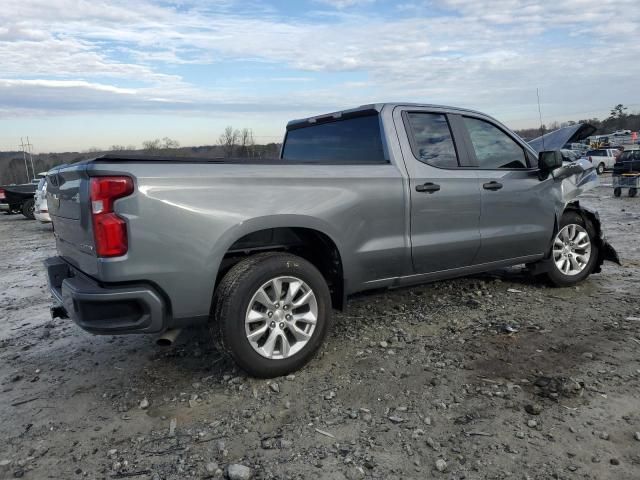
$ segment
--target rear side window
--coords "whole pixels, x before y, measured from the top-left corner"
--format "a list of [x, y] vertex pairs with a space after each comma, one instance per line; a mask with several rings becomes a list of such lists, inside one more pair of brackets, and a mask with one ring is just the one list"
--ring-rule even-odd
[[283, 160], [307, 163], [349, 164], [388, 163], [383, 147], [380, 124], [378, 115], [369, 115], [325, 123], [289, 130], [286, 137], [282, 155]]
[[587, 156], [606, 156], [606, 152], [601, 150], [591, 150], [587, 152]]
[[486, 121], [469, 117], [464, 117], [464, 123], [469, 133], [478, 162], [479, 169], [523, 169], [528, 167], [525, 155], [524, 149], [509, 136], [497, 127]]
[[442, 168], [454, 168], [459, 166], [458, 160], [450, 128], [446, 116], [442, 114], [413, 112], [406, 113], [406, 117], [411, 141], [411, 147], [416, 158], [425, 163]]

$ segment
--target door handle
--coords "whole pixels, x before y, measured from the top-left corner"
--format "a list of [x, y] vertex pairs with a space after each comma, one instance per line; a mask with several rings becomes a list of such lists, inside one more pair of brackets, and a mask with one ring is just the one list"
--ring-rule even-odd
[[490, 181], [492, 182], [484, 183], [482, 187], [486, 190], [490, 190], [495, 191], [500, 189], [504, 186], [500, 183], [495, 181]]
[[432, 194], [440, 190], [440, 185], [429, 182], [428, 182], [421, 185], [415, 185], [417, 186], [415, 188], [417, 192], [424, 192]]

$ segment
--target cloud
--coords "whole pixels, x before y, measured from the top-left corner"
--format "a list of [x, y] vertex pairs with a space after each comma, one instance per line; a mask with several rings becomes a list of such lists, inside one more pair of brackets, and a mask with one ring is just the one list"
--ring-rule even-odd
[[360, 6], [370, 4], [375, 2], [375, 0], [315, 0], [316, 2], [328, 5], [338, 9], [342, 9], [351, 7], [356, 6]]
[[[1, 102], [8, 113], [12, 104], [22, 112], [90, 110], [100, 108], [112, 111], [154, 111], [159, 108], [188, 112], [209, 107], [213, 109], [293, 109], [336, 108], [379, 100], [394, 99], [450, 103], [503, 112], [529, 109], [537, 86], [543, 89], [545, 101], [552, 102], [559, 111], [583, 111], [585, 102], [597, 97], [599, 104], [619, 103], [635, 93], [640, 71], [635, 44], [620, 40], [640, 38], [640, 11], [635, 0], [566, 0], [554, 3], [519, 0], [434, 0], [404, 4], [397, 15], [380, 14], [376, 2], [364, 0], [316, 0], [337, 9], [364, 7], [328, 18], [312, 15], [284, 16], [278, 10], [237, 1], [154, 3], [149, 1], [5, 0], [3, 7], [4, 26], [0, 28]], [[234, 87], [210, 87], [192, 82], [182, 67], [194, 64], [212, 69], [226, 62], [274, 66], [274, 70], [287, 69], [287, 73], [256, 81], [266, 85], [319, 75], [320, 83], [305, 80], [306, 92], [285, 95], [257, 92], [246, 81], [247, 69], [238, 74]], [[615, 81], [616, 89], [602, 89]], [[367, 79], [354, 81], [354, 73]]]

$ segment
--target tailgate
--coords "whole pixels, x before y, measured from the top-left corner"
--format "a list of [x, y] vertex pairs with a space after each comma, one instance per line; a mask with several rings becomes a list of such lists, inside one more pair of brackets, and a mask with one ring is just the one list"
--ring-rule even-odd
[[49, 173], [47, 177], [47, 190], [46, 195], [49, 212], [53, 223], [58, 252], [65, 260], [88, 275], [97, 275], [98, 262], [95, 252], [90, 210], [89, 187], [89, 177], [86, 170], [87, 164], [78, 164], [59, 168]]

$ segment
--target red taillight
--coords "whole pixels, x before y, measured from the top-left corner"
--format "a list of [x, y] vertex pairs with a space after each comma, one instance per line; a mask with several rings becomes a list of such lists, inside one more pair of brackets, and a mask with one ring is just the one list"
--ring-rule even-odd
[[126, 224], [125, 220], [113, 212], [113, 204], [115, 200], [132, 194], [134, 190], [132, 178], [121, 176], [110, 176], [108, 177], [91, 177], [90, 188], [91, 208], [96, 252], [99, 257], [111, 257], [125, 255], [128, 249], [128, 242]]
[[0, 200], [2, 200], [6, 199], [6, 197], [4, 189], [0, 189]]

